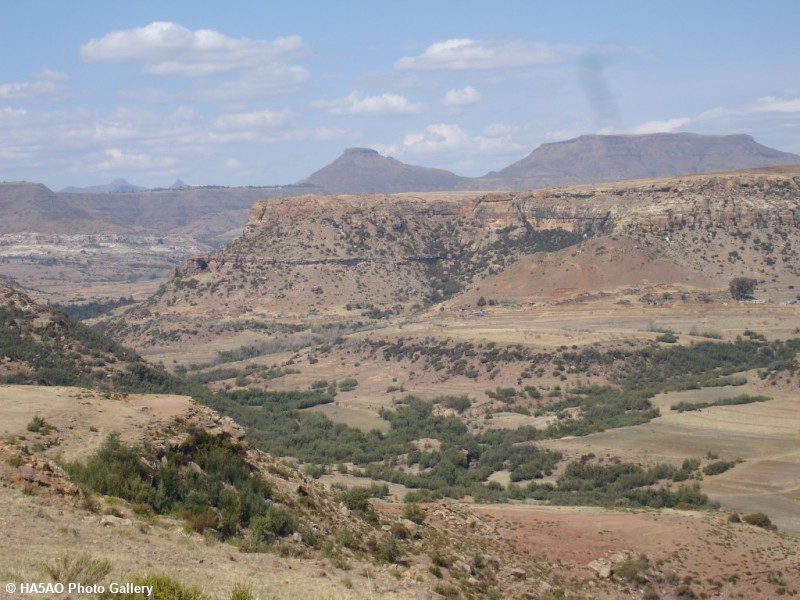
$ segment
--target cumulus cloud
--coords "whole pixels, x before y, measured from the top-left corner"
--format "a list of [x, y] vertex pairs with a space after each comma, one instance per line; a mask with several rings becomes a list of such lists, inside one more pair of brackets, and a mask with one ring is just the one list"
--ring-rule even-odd
[[132, 63], [143, 63], [145, 74], [193, 77], [238, 70], [255, 68], [266, 63], [280, 62], [306, 55], [308, 50], [301, 38], [296, 35], [269, 40], [253, 40], [245, 38], [231, 38], [214, 30], [206, 29], [190, 30], [173, 22], [155, 22], [143, 27], [112, 32], [98, 39], [93, 39], [80, 47], [80, 55], [84, 60], [93, 62]]
[[642, 123], [633, 128], [632, 133], [637, 134], [666, 133], [675, 131], [693, 121], [692, 119], [687, 117], [681, 117], [679, 118], [675, 118], [663, 120], [655, 120]]
[[227, 82], [199, 93], [199, 99], [213, 101], [237, 101], [267, 93], [289, 92], [299, 89], [309, 78], [308, 70], [297, 65], [285, 64], [273, 64], [262, 68], [258, 68], [245, 72], [240, 78]]
[[352, 115], [381, 116], [405, 114], [416, 114], [425, 110], [425, 104], [411, 102], [407, 97], [391, 93], [386, 93], [376, 96], [363, 96], [357, 92], [352, 92], [346, 97], [331, 101], [319, 101], [312, 103], [314, 107], [326, 110], [330, 115]]
[[767, 112], [790, 113], [800, 112], [800, 97], [785, 99], [768, 96], [757, 100], [751, 108], [752, 112]]
[[800, 113], [800, 97], [790, 97], [784, 98], [765, 96], [747, 104], [735, 106], [719, 106], [704, 111], [694, 117], [678, 117], [662, 120], [647, 121], [632, 128], [631, 133], [641, 134], [676, 131], [690, 125], [693, 131], [705, 133], [718, 133], [723, 134], [747, 132], [757, 136], [763, 131], [774, 130], [776, 125], [781, 128], [800, 127], [798, 120]]
[[472, 86], [467, 86], [461, 89], [457, 89], [449, 90], [445, 95], [442, 101], [445, 106], [458, 107], [470, 106], [476, 104], [480, 99], [480, 95]]
[[402, 70], [479, 70], [537, 66], [553, 64], [563, 61], [567, 55], [573, 51], [570, 47], [562, 45], [555, 46], [541, 43], [522, 41], [504, 41], [476, 40], [468, 38], [460, 38], [433, 43], [420, 55], [400, 58], [395, 64], [395, 68]]
[[110, 148], [103, 151], [102, 155], [105, 158], [96, 163], [96, 168], [103, 170], [111, 170], [115, 171], [124, 170], [138, 170], [161, 169], [174, 167], [178, 162], [175, 158], [167, 156], [154, 157], [149, 154], [140, 151], [117, 148]]
[[516, 126], [501, 124], [494, 124], [475, 134], [469, 132], [457, 124], [447, 123], [430, 124], [422, 131], [411, 132], [404, 136], [402, 142], [388, 145], [376, 145], [376, 149], [385, 154], [416, 156], [447, 155], [458, 156], [458, 160], [463, 162], [471, 156], [480, 156], [501, 155], [517, 152], [525, 147], [513, 139], [518, 130]]
[[33, 81], [0, 84], [0, 99], [11, 101], [57, 99], [64, 96], [66, 92], [66, 84], [69, 80], [67, 73], [46, 70], [37, 74]]
[[214, 121], [214, 125], [218, 128], [225, 129], [273, 127], [285, 123], [291, 114], [291, 111], [285, 109], [280, 111], [272, 111], [268, 110], [248, 112], [231, 113], [219, 116]]

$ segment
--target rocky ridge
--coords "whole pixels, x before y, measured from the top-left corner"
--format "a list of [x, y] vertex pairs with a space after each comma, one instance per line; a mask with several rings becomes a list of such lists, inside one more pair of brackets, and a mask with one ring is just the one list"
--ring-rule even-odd
[[[352, 311], [356, 305], [385, 314], [399, 314], [451, 297], [487, 277], [499, 274], [522, 257], [543, 256], [591, 239], [623, 236], [649, 254], [663, 254], [681, 267], [678, 271], [694, 270], [698, 276], [718, 278], [721, 289], [727, 286], [725, 278], [736, 274], [740, 264], [761, 264], [772, 277], [795, 270], [793, 259], [800, 248], [800, 171], [783, 169], [661, 179], [524, 192], [481, 192], [351, 196], [306, 196], [255, 203], [243, 236], [217, 253], [192, 259], [176, 270], [172, 279], [141, 307], [128, 312], [114, 327], [136, 323], [152, 329], [153, 318], [179, 320], [216, 316], [228, 319], [303, 318], [310, 314], [341, 318], [360, 316]], [[709, 263], [707, 249], [713, 238], [720, 246], [740, 248], [726, 260]], [[738, 235], [752, 236], [749, 249], [735, 239]], [[780, 262], [768, 254], [778, 248], [782, 254]]]

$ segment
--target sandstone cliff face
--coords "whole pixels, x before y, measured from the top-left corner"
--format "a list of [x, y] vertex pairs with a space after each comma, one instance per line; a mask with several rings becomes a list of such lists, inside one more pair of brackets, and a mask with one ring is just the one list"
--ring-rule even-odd
[[417, 195], [315, 196], [260, 201], [253, 206], [245, 231], [245, 237], [271, 233], [282, 223], [309, 220], [314, 223], [316, 215], [346, 216], [357, 225], [399, 228], [401, 223], [422, 219], [439, 221], [462, 220], [480, 228], [495, 230], [529, 225], [536, 230], [560, 229], [583, 234], [598, 234], [625, 227], [644, 227], [650, 229], [668, 229], [684, 225], [757, 226], [778, 226], [795, 227], [800, 225], [800, 168], [773, 171], [697, 176], [682, 178], [652, 180], [594, 186], [584, 186], [527, 192], [472, 192]]
[[547, 232], [570, 233], [569, 242], [615, 232], [652, 232], [715, 227], [797, 229], [800, 225], [800, 174], [796, 170], [699, 176], [524, 192], [475, 192], [410, 195], [311, 196], [259, 201], [253, 207], [242, 237], [215, 255], [191, 261], [176, 272], [178, 276], [243, 267], [316, 266], [387, 269], [400, 265], [413, 266], [415, 286], [424, 286], [424, 276], [417, 271], [438, 262], [447, 269], [448, 264], [461, 274], [453, 273], [463, 283], [476, 277], [483, 268], [508, 265], [521, 254], [563, 247], [561, 242], [551, 248], [529, 243], [533, 236]]
[[344, 196], [306, 196], [256, 202], [242, 236], [216, 254], [193, 259], [176, 270], [173, 279], [145, 306], [148, 320], [158, 315], [193, 319], [207, 317], [210, 311], [222, 318], [302, 317], [324, 313], [335, 318], [359, 317], [351, 307], [373, 307], [394, 315], [448, 298], [490, 276], [497, 276], [524, 256], [542, 256], [588, 240], [625, 237], [632, 252], [654, 253], [677, 266], [673, 269], [660, 268], [661, 272], [681, 273], [681, 281], [718, 280], [741, 274], [773, 278], [792, 271], [800, 244], [800, 168], [664, 179], [524, 192], [450, 192], [423, 194]]

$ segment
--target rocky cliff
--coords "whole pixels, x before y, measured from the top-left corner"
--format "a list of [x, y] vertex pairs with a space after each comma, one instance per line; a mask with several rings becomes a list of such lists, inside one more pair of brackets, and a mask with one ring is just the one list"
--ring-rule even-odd
[[174, 276], [144, 307], [147, 319], [156, 315], [189, 321], [214, 315], [224, 319], [301, 318], [326, 315], [332, 318], [359, 318], [365, 310], [374, 317], [397, 315], [455, 296], [490, 276], [496, 276], [523, 257], [545, 256], [591, 240], [627, 238], [629, 251], [661, 256], [679, 266], [669, 272], [681, 273], [682, 280], [717, 280], [724, 289], [726, 278], [743, 272], [776, 278], [793, 270], [800, 243], [800, 168], [685, 177], [524, 192], [481, 192], [350, 196], [306, 196], [256, 202], [242, 236], [216, 254], [194, 258], [176, 270]]

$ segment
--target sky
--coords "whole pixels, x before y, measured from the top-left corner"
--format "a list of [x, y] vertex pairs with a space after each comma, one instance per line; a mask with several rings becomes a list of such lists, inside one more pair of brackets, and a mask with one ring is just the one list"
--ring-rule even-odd
[[589, 134], [688, 132], [708, 134], [748, 134], [764, 145], [800, 154], [800, 7], [798, 0], [656, 2], [495, 0], [315, 1], [169, 0], [125, 2], [27, 0], [2, 3], [0, 40], [0, 181], [36, 181], [55, 189], [102, 184], [119, 177], [146, 187], [167, 187], [179, 178], [188, 185], [282, 185], [296, 182], [336, 159], [346, 147], [368, 147], [407, 163], [447, 169], [464, 176], [479, 176], [522, 159], [539, 145]]

